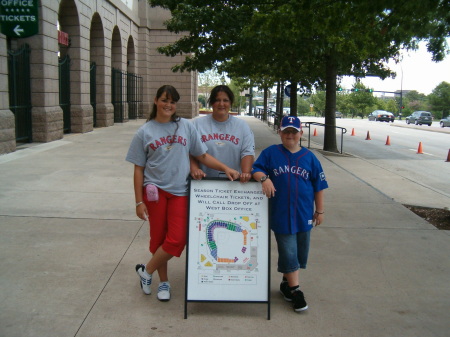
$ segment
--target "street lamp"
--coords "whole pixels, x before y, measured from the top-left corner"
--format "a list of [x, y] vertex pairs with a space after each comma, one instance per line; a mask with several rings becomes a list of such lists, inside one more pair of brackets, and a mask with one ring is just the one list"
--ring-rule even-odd
[[403, 88], [403, 71], [402, 66], [400, 63], [401, 71], [401, 84], [400, 101], [400, 105], [399, 120], [401, 120], [402, 114], [403, 104], [402, 99], [403, 91], [402, 86]]

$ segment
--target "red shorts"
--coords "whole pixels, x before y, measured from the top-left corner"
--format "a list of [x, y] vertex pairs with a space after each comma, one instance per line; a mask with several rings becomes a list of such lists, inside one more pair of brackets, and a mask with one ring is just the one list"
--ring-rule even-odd
[[186, 244], [187, 230], [188, 200], [188, 196], [177, 196], [164, 191], [158, 188], [159, 196], [159, 201], [151, 202], [147, 201], [145, 190], [143, 194], [146, 206], [149, 213], [150, 233], [150, 241], [149, 250], [153, 255], [160, 246], [166, 253], [180, 258]]

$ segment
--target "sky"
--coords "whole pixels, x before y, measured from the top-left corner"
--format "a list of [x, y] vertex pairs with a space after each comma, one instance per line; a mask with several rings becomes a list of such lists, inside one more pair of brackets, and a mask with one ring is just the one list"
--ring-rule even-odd
[[[443, 61], [436, 63], [431, 60], [431, 53], [427, 52], [426, 46], [426, 42], [421, 42], [417, 51], [402, 52], [403, 60], [398, 65], [393, 62], [388, 63], [390, 69], [398, 73], [395, 79], [388, 79], [382, 80], [375, 77], [367, 77], [360, 80], [366, 87], [371, 88], [375, 91], [389, 91], [394, 92], [398, 90], [415, 90], [428, 96], [437, 85], [444, 81], [450, 83], [450, 54]], [[344, 77], [342, 83], [342, 87], [346, 89], [351, 89], [355, 81], [354, 77]], [[450, 47], [450, 37], [446, 42]]]

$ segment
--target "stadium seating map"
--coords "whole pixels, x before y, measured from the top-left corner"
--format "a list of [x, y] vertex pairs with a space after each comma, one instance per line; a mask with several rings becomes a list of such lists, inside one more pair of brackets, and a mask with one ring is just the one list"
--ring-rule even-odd
[[223, 180], [191, 181], [190, 194], [189, 225], [189, 236], [187, 266], [187, 292], [188, 300], [255, 301], [267, 299], [268, 271], [268, 246], [269, 242], [268, 217], [268, 202], [261, 192], [261, 184], [252, 182], [245, 184]]

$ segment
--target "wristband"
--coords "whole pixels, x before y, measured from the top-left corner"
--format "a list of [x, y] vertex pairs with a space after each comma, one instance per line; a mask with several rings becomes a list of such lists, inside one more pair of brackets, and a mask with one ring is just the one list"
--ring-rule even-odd
[[320, 214], [324, 214], [324, 212], [321, 212], [315, 211], [315, 213]]
[[137, 207], [145, 202], [141, 201], [136, 203], [136, 207]]

